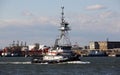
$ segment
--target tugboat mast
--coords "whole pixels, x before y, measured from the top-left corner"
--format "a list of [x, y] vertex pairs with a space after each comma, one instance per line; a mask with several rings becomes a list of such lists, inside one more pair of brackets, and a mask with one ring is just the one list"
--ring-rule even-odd
[[62, 16], [61, 20], [62, 24], [64, 21], [64, 7], [60, 7], [62, 8], [62, 12], [61, 14]]
[[64, 7], [61, 7], [62, 11], [61, 16], [62, 14], [61, 21], [60, 25], [61, 25], [59, 29], [60, 30], [60, 34], [58, 38], [57, 38], [55, 42], [55, 46], [71, 46], [71, 43], [68, 35], [68, 31], [70, 31], [71, 30], [69, 26], [69, 23], [65, 21], [64, 17], [65, 19], [64, 14]]

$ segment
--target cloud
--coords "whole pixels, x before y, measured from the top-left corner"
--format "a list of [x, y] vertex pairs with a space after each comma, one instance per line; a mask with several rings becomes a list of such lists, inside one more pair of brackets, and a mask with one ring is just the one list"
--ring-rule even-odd
[[106, 7], [102, 5], [97, 4], [95, 5], [87, 6], [86, 9], [89, 10], [94, 10], [105, 9]]
[[79, 31], [83, 32], [87, 33], [85, 32], [98, 33], [97, 31], [99, 31], [99, 33], [104, 33], [102, 34], [106, 33], [110, 33], [108, 34], [112, 33], [116, 33], [114, 34], [119, 33], [120, 33], [120, 28], [119, 30], [120, 26], [120, 14], [118, 13], [113, 12], [110, 11], [104, 12], [97, 14], [92, 15], [88, 14], [80, 14], [73, 17], [74, 16], [70, 16], [75, 19], [71, 20], [72, 21], [72, 25], [75, 25], [71, 27], [73, 28], [71, 29], [73, 29], [79, 32]]
[[24, 16], [33, 16], [33, 13], [29, 12], [31, 11], [25, 10], [22, 12], [23, 17]]
[[58, 21], [54, 18], [53, 17], [49, 17], [41, 16], [39, 17], [34, 17], [27, 19], [4, 19], [0, 20], [0, 28], [8, 26], [29, 26], [37, 24], [42, 25], [50, 24], [51, 25], [56, 25]]
[[[74, 31], [78, 31], [80, 30], [85, 32], [86, 30], [86, 32], [90, 30], [91, 28], [91, 32], [94, 32], [100, 30], [98, 31], [103, 31], [104, 33], [104, 31], [109, 33], [113, 33], [120, 32], [119, 27], [120, 29], [120, 14], [115, 12], [109, 11], [105, 11], [107, 12], [104, 12], [92, 15], [93, 14], [76, 14], [71, 16], [71, 18], [69, 17], [71, 19], [67, 20], [70, 22], [70, 26], [73, 27], [71, 28], [76, 30]], [[50, 25], [57, 26], [59, 25], [59, 21], [57, 20], [60, 20], [54, 17], [38, 16], [37, 17], [33, 17], [25, 19], [8, 19], [0, 20], [0, 28], [6, 27], [9, 26], [24, 26], [22, 27], [27, 26], [25, 27], [29, 26], [33, 26], [38, 25], [43, 26], [47, 25], [45, 26]]]
[[102, 18], [111, 17], [113, 13], [108, 11], [109, 12], [104, 12], [99, 15], [101, 19]]

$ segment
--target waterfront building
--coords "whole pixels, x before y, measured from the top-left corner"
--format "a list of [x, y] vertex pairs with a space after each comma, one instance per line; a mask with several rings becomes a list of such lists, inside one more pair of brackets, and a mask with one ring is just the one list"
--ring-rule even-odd
[[120, 48], [120, 41], [93, 41], [89, 43], [90, 49], [91, 50], [96, 50], [97, 49], [102, 50], [106, 50], [113, 49]]
[[93, 41], [89, 43], [89, 46], [90, 50], [99, 49], [99, 45], [98, 42], [95, 42]]

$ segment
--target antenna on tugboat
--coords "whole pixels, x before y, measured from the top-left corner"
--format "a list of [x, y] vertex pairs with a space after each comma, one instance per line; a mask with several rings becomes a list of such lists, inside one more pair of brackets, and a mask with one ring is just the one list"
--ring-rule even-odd
[[63, 24], [64, 20], [64, 6], [60, 7], [62, 8], [62, 14], [61, 12], [62, 18], [61, 19]]
[[61, 33], [59, 37], [58, 44], [58, 45], [63, 46], [71, 46], [71, 44], [68, 34], [69, 34], [68, 31], [70, 31], [69, 23], [65, 21], [64, 17], [65, 19], [64, 14], [64, 6], [62, 6], [61, 9], [62, 9], [61, 18], [60, 28], [59, 29]]

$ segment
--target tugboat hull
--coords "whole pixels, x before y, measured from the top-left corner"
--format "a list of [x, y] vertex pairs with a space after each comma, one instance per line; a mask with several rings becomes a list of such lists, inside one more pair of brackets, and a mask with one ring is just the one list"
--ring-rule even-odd
[[32, 63], [46, 63], [50, 64], [59, 63], [64, 63], [74, 61], [80, 61], [79, 56], [73, 56], [69, 57], [57, 56], [49, 56], [45, 55], [47, 56], [43, 56], [39, 57], [41, 56], [37, 57], [36, 57], [32, 59]]

